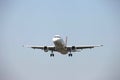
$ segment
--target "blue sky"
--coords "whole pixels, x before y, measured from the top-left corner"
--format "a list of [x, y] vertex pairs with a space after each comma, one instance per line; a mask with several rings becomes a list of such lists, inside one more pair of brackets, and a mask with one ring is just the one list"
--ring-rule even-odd
[[[120, 30], [120, 5], [119, 7], [120, 2], [116, 0], [78, 0], [22, 0], [1, 0], [0, 3], [0, 41], [0, 79], [3, 80], [81, 80], [120, 80], [120, 62], [119, 60], [120, 56], [119, 51], [120, 53], [120, 36], [119, 38]], [[50, 52], [46, 53], [40, 50], [35, 50], [28, 48], [23, 48], [22, 45], [53, 45], [52, 40], [53, 36], [58, 34], [65, 38], [65, 36], [68, 36], [68, 45], [94, 45], [103, 44], [104, 46], [99, 48], [95, 48], [90, 50], [84, 50], [78, 53], [73, 53], [73, 57], [71, 59], [66, 55], [62, 55], [56, 52], [54, 58], [49, 57]]]

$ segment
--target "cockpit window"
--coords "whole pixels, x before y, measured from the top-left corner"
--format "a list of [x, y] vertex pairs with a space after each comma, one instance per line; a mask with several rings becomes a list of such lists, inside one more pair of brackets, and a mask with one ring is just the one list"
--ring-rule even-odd
[[53, 36], [56, 38], [62, 38], [58, 35]]

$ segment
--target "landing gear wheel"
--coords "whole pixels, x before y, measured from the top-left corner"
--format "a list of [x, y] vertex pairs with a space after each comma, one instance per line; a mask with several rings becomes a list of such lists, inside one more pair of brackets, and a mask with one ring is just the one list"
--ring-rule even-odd
[[71, 52], [70, 54], [68, 54], [69, 57], [73, 57], [72, 56]]
[[50, 54], [50, 57], [54, 57], [54, 54]]

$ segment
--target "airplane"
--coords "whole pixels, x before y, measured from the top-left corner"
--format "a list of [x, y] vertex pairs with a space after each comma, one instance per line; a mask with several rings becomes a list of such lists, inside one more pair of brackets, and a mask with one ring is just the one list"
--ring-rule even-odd
[[[72, 53], [70, 52], [80, 52], [80, 50], [87, 49], [91, 49], [91, 48], [103, 46], [104, 45], [87, 45], [73, 46], [67, 46], [67, 36], [65, 40], [65, 41], [59, 36], [61, 35], [55, 35], [53, 39], [52, 40], [54, 44], [54, 46], [32, 46], [28, 45], [27, 47], [35, 49], [39, 49], [44, 50], [44, 52], [52, 51], [51, 52], [50, 57], [54, 57], [54, 53], [53, 52], [55, 51], [60, 53], [64, 55], [68, 54], [69, 55], [67, 56], [72, 57]], [[68, 53], [68, 52], [69, 52], [70, 53]]]

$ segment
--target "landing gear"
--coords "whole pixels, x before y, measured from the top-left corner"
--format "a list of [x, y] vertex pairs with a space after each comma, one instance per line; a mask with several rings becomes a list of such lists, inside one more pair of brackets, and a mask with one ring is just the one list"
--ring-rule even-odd
[[53, 51], [51, 51], [50, 57], [54, 57]]
[[71, 52], [70, 54], [68, 54], [69, 57], [73, 57], [72, 56]]
[[54, 57], [54, 56], [53, 52], [51, 55], [50, 53], [50, 57]]
[[70, 53], [67, 55], [70, 57], [72, 57], [71, 51], [70, 49]]

